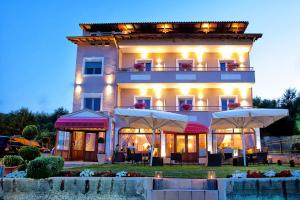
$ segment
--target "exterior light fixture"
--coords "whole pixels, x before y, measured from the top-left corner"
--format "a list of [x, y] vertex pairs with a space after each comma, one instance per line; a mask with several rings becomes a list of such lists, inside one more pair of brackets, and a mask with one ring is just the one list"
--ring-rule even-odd
[[217, 190], [218, 186], [216, 176], [216, 172], [214, 170], [210, 170], [209, 172], [208, 170], [207, 185], [207, 189], [210, 190]]
[[160, 179], [163, 178], [163, 172], [161, 171], [155, 171], [155, 177], [156, 179]]
[[216, 179], [216, 172], [214, 170], [210, 170], [209, 172], [208, 170], [208, 174], [207, 178], [210, 179]]

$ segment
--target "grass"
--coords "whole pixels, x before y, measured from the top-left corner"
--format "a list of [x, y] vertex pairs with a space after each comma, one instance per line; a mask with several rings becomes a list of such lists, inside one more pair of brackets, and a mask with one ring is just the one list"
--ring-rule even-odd
[[245, 171], [249, 170], [252, 171], [259, 171], [264, 172], [269, 170], [273, 170], [277, 172], [284, 170], [300, 170], [300, 166], [294, 167], [296, 168], [291, 168], [287, 165], [278, 166], [277, 164], [267, 165], [262, 165], [250, 166], [245, 168], [243, 167], [229, 166], [213, 167], [209, 167], [198, 165], [177, 165], [167, 166], [169, 165], [161, 166], [157, 166], [153, 167], [140, 165], [122, 164], [106, 164], [98, 165], [94, 165], [79, 167], [64, 169], [66, 170], [77, 171], [81, 171], [84, 169], [90, 169], [96, 171], [107, 171], [111, 170], [113, 172], [125, 171], [134, 172], [138, 172], [148, 177], [154, 176], [155, 171], [163, 171], [163, 177], [182, 178], [207, 178], [207, 171], [211, 170], [215, 170], [217, 178], [224, 178], [229, 175], [233, 174], [236, 170]]

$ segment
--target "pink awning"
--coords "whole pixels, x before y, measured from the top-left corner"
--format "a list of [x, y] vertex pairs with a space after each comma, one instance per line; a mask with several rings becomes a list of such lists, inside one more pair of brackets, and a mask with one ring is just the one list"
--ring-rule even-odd
[[107, 129], [108, 125], [108, 119], [104, 118], [67, 118], [59, 117], [55, 123], [55, 128], [59, 129], [72, 128], [100, 128]]
[[209, 130], [207, 126], [204, 125], [196, 122], [188, 122], [188, 123], [185, 129], [185, 133], [208, 133]]

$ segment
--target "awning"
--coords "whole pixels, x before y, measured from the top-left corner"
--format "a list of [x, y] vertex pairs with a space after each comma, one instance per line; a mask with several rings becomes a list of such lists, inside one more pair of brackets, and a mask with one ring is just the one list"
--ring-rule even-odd
[[108, 125], [108, 119], [106, 118], [65, 118], [61, 117], [56, 121], [55, 126], [55, 128], [59, 129], [74, 128], [100, 128], [107, 129]]
[[[202, 124], [195, 122], [188, 122], [188, 123], [184, 131], [184, 133], [196, 133], [194, 134], [201, 133], [207, 133], [209, 132], [209, 128], [206, 126]], [[174, 131], [163, 131], [166, 133], [177, 133]]]

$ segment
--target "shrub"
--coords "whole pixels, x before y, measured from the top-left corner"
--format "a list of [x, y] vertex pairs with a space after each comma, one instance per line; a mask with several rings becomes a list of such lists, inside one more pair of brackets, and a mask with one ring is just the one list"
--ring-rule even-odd
[[19, 151], [19, 155], [25, 160], [30, 161], [35, 159], [35, 158], [40, 156], [40, 153], [38, 148], [36, 147], [28, 146], [24, 146], [22, 147], [21, 147]]
[[27, 167], [28, 163], [25, 159], [24, 162], [22, 164], [18, 166], [17, 170], [20, 171], [25, 171]]
[[3, 160], [3, 164], [7, 167], [10, 167], [17, 166], [23, 163], [24, 161], [21, 156], [13, 155], [6, 155], [5, 157], [4, 155], [2, 162]]
[[60, 173], [63, 168], [64, 164], [64, 160], [60, 157], [54, 156], [50, 156], [52, 157], [39, 157], [29, 162], [27, 169], [27, 175], [29, 178], [33, 178], [37, 179], [42, 178], [46, 178], [57, 175]]
[[98, 139], [98, 143], [104, 143], [105, 141], [106, 140], [102, 137], [99, 137]]
[[34, 125], [29, 125], [24, 128], [22, 133], [23, 137], [29, 140], [31, 140], [35, 138], [38, 134], [38, 130], [36, 126]]

